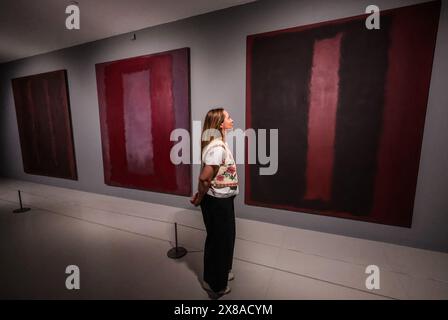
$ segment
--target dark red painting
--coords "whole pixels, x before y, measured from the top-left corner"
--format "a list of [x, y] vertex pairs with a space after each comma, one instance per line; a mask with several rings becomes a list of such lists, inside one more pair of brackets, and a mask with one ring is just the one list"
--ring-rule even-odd
[[406, 227], [411, 226], [422, 139], [440, 9], [440, 0], [381, 12], [380, 30], [368, 30], [365, 25], [366, 15], [249, 36], [247, 40], [247, 128], [262, 129], [279, 129], [278, 170], [275, 175], [259, 175], [260, 164], [246, 166], [245, 204], [347, 218]]
[[189, 48], [176, 50], [99, 64], [96, 65], [96, 71], [100, 113], [105, 183], [109, 185], [187, 196], [191, 194], [191, 164], [174, 165], [170, 158], [171, 147], [176, 143], [169, 140], [172, 130], [179, 128], [190, 130], [189, 63]]
[[24, 172], [31, 174], [77, 180], [77, 174], [72, 131], [66, 70], [51, 72], [13, 79], [12, 84], [23, 160]]

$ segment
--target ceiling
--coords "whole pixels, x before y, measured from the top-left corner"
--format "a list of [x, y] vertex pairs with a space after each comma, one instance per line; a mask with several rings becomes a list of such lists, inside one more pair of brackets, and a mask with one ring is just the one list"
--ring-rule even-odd
[[[0, 0], [0, 63], [11, 61], [80, 44], [97, 40], [181, 19], [254, 1], [256, 0], [78, 0], [74, 1], [66, 0]], [[80, 30], [68, 30], [65, 26], [65, 21], [68, 16], [65, 12], [66, 6], [77, 3], [80, 10]]]

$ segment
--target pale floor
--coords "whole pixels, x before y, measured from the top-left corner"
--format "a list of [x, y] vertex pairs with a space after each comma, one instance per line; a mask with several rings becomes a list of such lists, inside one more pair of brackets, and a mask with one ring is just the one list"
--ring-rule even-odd
[[[203, 248], [205, 233], [200, 210], [189, 210], [21, 181], [1, 179], [0, 184], [0, 298], [71, 299], [209, 299], [201, 287]], [[235, 280], [231, 282], [232, 292], [220, 299], [448, 299], [448, 254], [258, 222], [238, 218], [234, 266]], [[174, 244], [174, 222], [178, 223], [178, 234], [180, 245], [188, 249], [188, 255], [178, 260], [169, 259], [166, 254]], [[365, 285], [367, 265], [377, 265], [380, 270], [380, 290], [368, 290]], [[71, 264], [80, 268], [80, 290], [66, 290], [66, 268]], [[29, 213], [13, 214], [12, 210], [18, 208], [18, 189], [22, 190], [24, 204], [32, 208]]]

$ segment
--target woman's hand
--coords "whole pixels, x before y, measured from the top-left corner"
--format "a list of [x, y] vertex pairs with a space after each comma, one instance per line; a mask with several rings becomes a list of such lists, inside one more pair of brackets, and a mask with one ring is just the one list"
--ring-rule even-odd
[[190, 201], [194, 206], [198, 206], [201, 202], [202, 201], [202, 197], [200, 197], [198, 192], [196, 192], [196, 194], [192, 197]]
[[190, 201], [193, 205], [197, 206], [201, 203], [202, 199], [207, 192], [210, 186], [210, 183], [212, 179], [216, 174], [219, 168], [219, 166], [211, 165], [205, 165], [202, 170], [199, 177], [198, 190], [194, 196], [190, 199]]

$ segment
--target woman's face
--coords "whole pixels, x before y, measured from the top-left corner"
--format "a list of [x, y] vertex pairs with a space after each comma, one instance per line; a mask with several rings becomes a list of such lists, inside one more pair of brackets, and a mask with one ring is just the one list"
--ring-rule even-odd
[[233, 128], [233, 118], [232, 120], [229, 114], [225, 109], [223, 112], [225, 116], [223, 123], [221, 124], [221, 128], [224, 130], [228, 130]]

